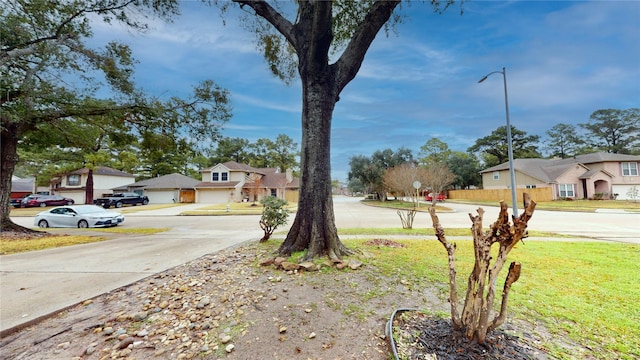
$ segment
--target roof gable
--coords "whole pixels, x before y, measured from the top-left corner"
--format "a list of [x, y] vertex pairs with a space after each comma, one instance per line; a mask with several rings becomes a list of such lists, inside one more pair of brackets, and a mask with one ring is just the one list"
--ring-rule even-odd
[[136, 182], [132, 184], [126, 185], [126, 187], [134, 187], [148, 189], [178, 189], [195, 188], [196, 185], [202, 181], [180, 174], [176, 173], [166, 175], [162, 176], [148, 179]]

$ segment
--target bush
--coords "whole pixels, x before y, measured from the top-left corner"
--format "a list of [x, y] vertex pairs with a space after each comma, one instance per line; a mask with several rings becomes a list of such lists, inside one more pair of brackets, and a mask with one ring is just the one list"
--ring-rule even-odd
[[286, 224], [289, 216], [286, 206], [288, 204], [286, 200], [272, 196], [268, 196], [261, 199], [260, 202], [263, 206], [262, 216], [259, 222], [261, 227], [264, 231], [264, 235], [260, 242], [264, 242], [268, 240], [277, 227]]

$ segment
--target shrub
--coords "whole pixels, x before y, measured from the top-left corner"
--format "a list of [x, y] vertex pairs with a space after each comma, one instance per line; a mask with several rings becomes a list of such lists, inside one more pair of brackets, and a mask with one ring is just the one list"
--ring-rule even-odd
[[288, 217], [289, 215], [286, 208], [287, 201], [273, 196], [268, 196], [261, 199], [260, 202], [263, 206], [262, 216], [259, 222], [262, 229], [264, 231], [264, 235], [260, 242], [264, 242], [268, 240], [276, 228], [287, 223]]

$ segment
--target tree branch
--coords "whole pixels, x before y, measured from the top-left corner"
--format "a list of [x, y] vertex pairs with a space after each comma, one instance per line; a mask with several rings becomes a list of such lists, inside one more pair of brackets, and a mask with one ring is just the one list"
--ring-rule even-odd
[[389, 19], [394, 10], [399, 4], [400, 0], [378, 0], [373, 5], [363, 21], [358, 27], [342, 55], [334, 65], [336, 68], [336, 79], [337, 93], [340, 93], [349, 82], [354, 79], [360, 68], [367, 51], [374, 39], [376, 35], [382, 27]]

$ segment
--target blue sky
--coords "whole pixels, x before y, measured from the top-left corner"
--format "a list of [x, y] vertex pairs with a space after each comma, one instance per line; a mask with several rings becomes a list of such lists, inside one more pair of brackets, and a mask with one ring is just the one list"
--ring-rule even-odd
[[[599, 109], [640, 107], [640, 1], [468, 1], [463, 4], [464, 13], [460, 16], [460, 4], [455, 4], [442, 15], [434, 14], [429, 5], [414, 1], [400, 9], [408, 18], [397, 27], [397, 33], [379, 34], [370, 49], [358, 75], [344, 90], [334, 112], [332, 131], [332, 177], [346, 182], [350, 156], [371, 155], [375, 150], [409, 148], [417, 156], [422, 145], [432, 137], [437, 137], [454, 150], [464, 151], [477, 140], [505, 124], [504, 88], [501, 74], [495, 74], [479, 85], [478, 80], [488, 73], [506, 68], [511, 125], [545, 139], [545, 132], [558, 123], [578, 124], [587, 122], [591, 113]], [[299, 81], [288, 87], [271, 75], [250, 34], [239, 25], [235, 11], [225, 16], [225, 27], [218, 10], [195, 1], [183, 1], [182, 15], [169, 24], [152, 20], [150, 31], [143, 35], [98, 23], [94, 25], [96, 43], [114, 40], [129, 44], [138, 63], [136, 83], [148, 92], [161, 97], [186, 96], [199, 81], [209, 78], [230, 91], [234, 115], [223, 130], [223, 136], [247, 138], [251, 141], [285, 134], [301, 144], [301, 89]]]

